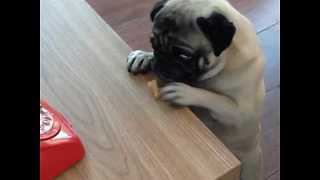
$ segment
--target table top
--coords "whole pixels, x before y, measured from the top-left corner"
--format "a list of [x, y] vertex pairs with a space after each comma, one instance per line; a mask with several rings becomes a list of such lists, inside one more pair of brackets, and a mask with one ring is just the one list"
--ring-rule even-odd
[[42, 0], [40, 10], [40, 65], [40, 96], [72, 122], [73, 126], [83, 143], [86, 150], [85, 158], [56, 179], [81, 180], [134, 180], [138, 179], [153, 180], [164, 179], [181, 180], [238, 179], [240, 163], [224, 145], [202, 123], [188, 108], [174, 108], [163, 102], [155, 100], [150, 94], [146, 81], [151, 77], [145, 76], [131, 76], [126, 69], [126, 57], [131, 50], [127, 45], [95, 12], [84, 0]]

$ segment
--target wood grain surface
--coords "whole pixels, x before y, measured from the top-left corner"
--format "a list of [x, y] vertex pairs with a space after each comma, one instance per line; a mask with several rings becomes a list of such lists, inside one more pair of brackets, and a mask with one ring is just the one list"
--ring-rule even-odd
[[165, 180], [212, 180], [221, 179], [235, 180], [239, 179], [240, 163], [222, 143], [186, 108], [173, 108], [160, 101], [156, 101], [150, 94], [146, 83], [147, 77], [129, 75], [126, 69], [126, 58], [131, 49], [119, 37], [90, 7], [84, 0], [42, 0], [40, 10], [40, 61], [41, 65], [40, 74], [40, 95], [42, 99], [46, 99], [53, 107], [64, 114], [73, 124], [74, 128], [84, 144], [86, 151], [85, 158], [56, 179], [63, 180]]

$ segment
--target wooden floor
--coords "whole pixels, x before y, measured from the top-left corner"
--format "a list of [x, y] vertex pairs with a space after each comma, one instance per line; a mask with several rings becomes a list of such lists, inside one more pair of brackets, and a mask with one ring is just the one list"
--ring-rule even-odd
[[[280, 51], [280, 0], [229, 0], [229, 2], [252, 21], [260, 38], [267, 59], [267, 63], [265, 73], [265, 77], [267, 89], [267, 94], [264, 113], [262, 120], [263, 133], [264, 141], [263, 146], [264, 154], [265, 180], [280, 180]], [[149, 18], [149, 12], [155, 0], [86, 0], [97, 12], [129, 45], [132, 49], [138, 49], [151, 50], [151, 46], [149, 42], [149, 38], [151, 30], [151, 24]]]

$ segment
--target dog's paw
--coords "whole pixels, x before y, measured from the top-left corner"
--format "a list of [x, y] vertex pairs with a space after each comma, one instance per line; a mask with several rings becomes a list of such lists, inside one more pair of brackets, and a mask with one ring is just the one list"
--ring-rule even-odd
[[153, 59], [153, 53], [151, 52], [147, 52], [139, 50], [134, 50], [136, 51], [132, 51], [128, 56], [127, 61], [127, 66], [128, 72], [135, 74], [141, 73], [145, 73], [150, 70], [151, 62], [152, 57]]
[[204, 91], [198, 88], [193, 87], [183, 83], [179, 83], [175, 82], [176, 83], [170, 83], [164, 87], [160, 89], [160, 99], [164, 101], [168, 102], [173, 105], [184, 106], [198, 106], [201, 102], [205, 93]]

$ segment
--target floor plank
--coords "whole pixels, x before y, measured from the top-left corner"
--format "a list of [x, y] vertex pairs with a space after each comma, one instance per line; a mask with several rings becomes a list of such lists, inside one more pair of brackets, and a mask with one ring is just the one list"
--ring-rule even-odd
[[280, 180], [280, 171], [277, 172], [265, 180]]
[[266, 61], [265, 78], [266, 83], [267, 93], [264, 112], [262, 117], [263, 139], [264, 163], [264, 167], [265, 177], [269, 179], [276, 179], [280, 176], [273, 175], [274, 172], [280, 172], [280, 46], [280, 21], [278, 24], [274, 25], [258, 34], [266, 57]]
[[118, 0], [114, 1], [106, 0], [87, 0], [87, 1], [96, 11], [110, 26], [114, 28], [115, 27], [122, 24], [123, 23], [141, 17], [145, 17], [149, 15], [152, 5], [153, 7], [154, 0]]
[[259, 37], [261, 42], [261, 45], [263, 49], [265, 55], [266, 61], [265, 74], [265, 78], [266, 88], [268, 92], [271, 88], [272, 89], [280, 84], [280, 21], [279, 23], [264, 31], [258, 34]]
[[280, 125], [280, 88], [278, 87], [268, 92], [266, 95], [264, 111], [262, 117], [262, 125], [263, 129], [268, 130], [276, 127]]
[[263, 146], [262, 144], [264, 159], [264, 171], [265, 177], [268, 177], [275, 172], [280, 170], [280, 126], [278, 126], [264, 133], [263, 138]]
[[269, 27], [272, 24], [274, 24], [280, 21], [280, 0], [259, 0], [256, 2], [258, 2], [253, 9], [246, 13], [245, 13], [253, 23], [255, 26], [257, 32], [259, 32], [264, 29]]
[[151, 29], [152, 25], [149, 19], [149, 16], [145, 17], [143, 17], [134, 19], [130, 21], [125, 22], [118, 26], [113, 29], [124, 39], [126, 39], [126, 41], [130, 46], [133, 49], [142, 49], [148, 51], [152, 51], [150, 40], [149, 41], [151, 34]]
[[243, 14], [244, 14], [255, 8], [256, 4], [257, 4], [257, 0], [229, 0], [227, 1], [240, 12]]
[[265, 109], [262, 118], [262, 129], [263, 133], [262, 146], [264, 158], [264, 169], [265, 177], [268, 177], [277, 171], [280, 171], [280, 88], [278, 87], [267, 93], [265, 105]]

